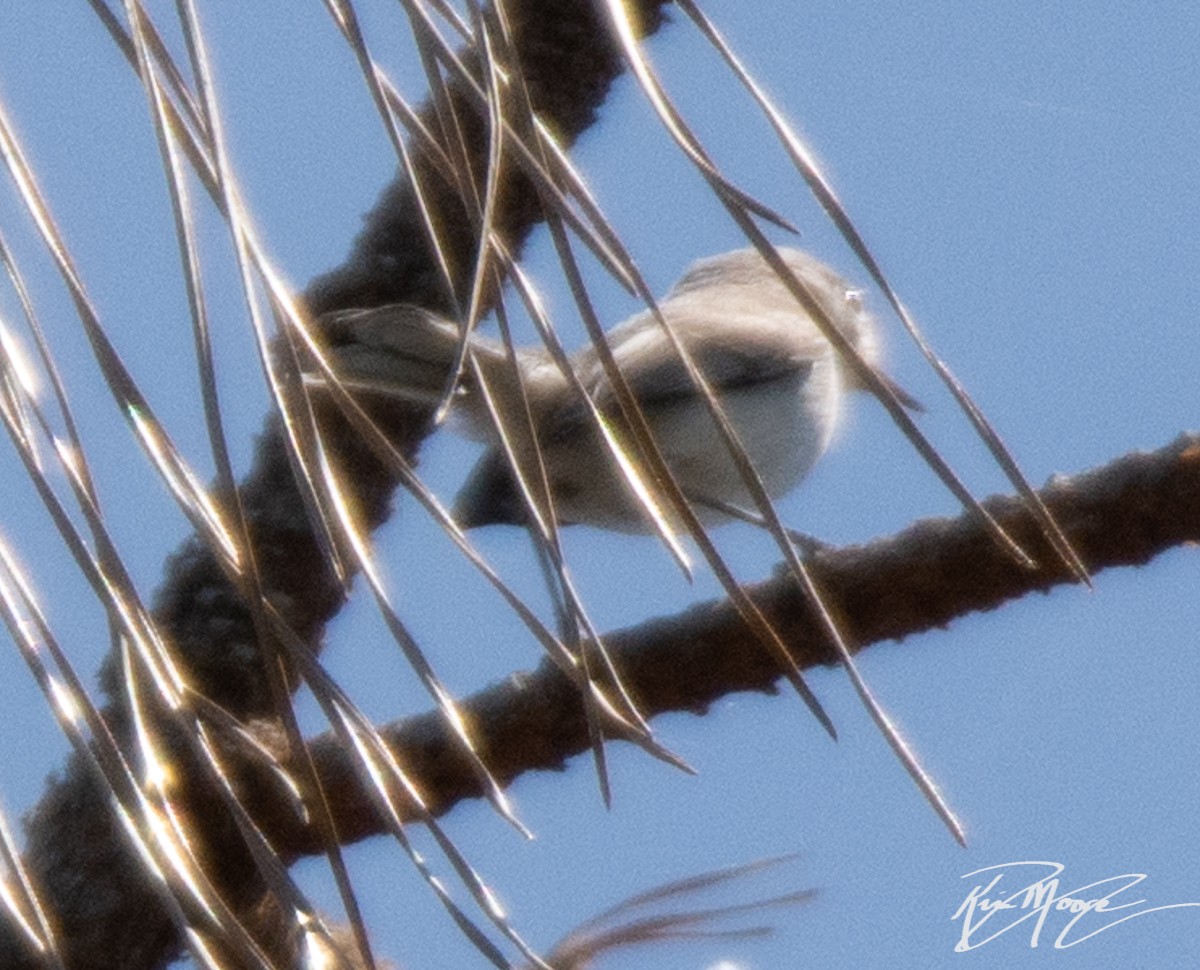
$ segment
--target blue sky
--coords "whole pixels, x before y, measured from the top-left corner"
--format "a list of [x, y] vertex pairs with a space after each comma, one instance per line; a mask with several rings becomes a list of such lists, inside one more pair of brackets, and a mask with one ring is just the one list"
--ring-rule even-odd
[[[616, 899], [670, 878], [777, 853], [799, 857], [755, 890], [820, 889], [817, 903], [774, 915], [779, 932], [767, 943], [673, 947], [612, 958], [608, 966], [698, 967], [726, 954], [754, 966], [1178, 966], [1200, 958], [1200, 908], [1154, 913], [1067, 950], [1053, 949], [1054, 915], [1036, 949], [1020, 929], [960, 956], [953, 914], [978, 868], [1025, 860], [1061, 861], [1065, 888], [1131, 872], [1149, 876], [1136, 892], [1151, 905], [1199, 901], [1197, 814], [1197, 552], [1183, 548], [1141, 569], [1099, 574], [1094, 593], [1067, 588], [863, 654], [862, 669], [968, 825], [970, 849], [958, 849], [925, 807], [837, 672], [811, 678], [843, 736], [833, 745], [792, 697], [731, 696], [703, 718], [676, 714], [657, 724], [663, 739], [701, 771], [689, 779], [629, 750], [612, 749], [616, 807], [605, 813], [588, 763], [518, 782], [512, 794], [538, 841], [527, 845], [479, 804], [459, 807], [447, 820], [453, 835], [495, 885], [529, 939], [540, 946]], [[880, 261], [933, 342], [988, 412], [1034, 483], [1165, 443], [1197, 420], [1200, 392], [1196, 307], [1200, 305], [1200, 71], [1194, 54], [1200, 14], [1194, 3], [1118, 4], [807, 3], [764, 6], [723, 1], [705, 7], [817, 153]], [[83, 4], [8, 4], [0, 14], [0, 90], [107, 326], [162, 418], [206, 477], [185, 303], [145, 99]], [[203, 9], [226, 103], [234, 158], [268, 250], [295, 287], [338, 262], [394, 162], [353, 66], [320, 4], [209, 5]], [[676, 154], [627, 77], [575, 155], [653, 286], [663, 291], [693, 258], [741, 245], [737, 231]], [[146, 596], [186, 528], [105, 396], [76, 323], [7, 187], [0, 194], [0, 225], [27, 264], [40, 309], [73, 388], [110, 523]], [[400, 610], [460, 694], [537, 662], [537, 650], [409, 501], [398, 500], [399, 514], [376, 538]], [[853, 406], [831, 454], [780, 509], [789, 523], [839, 544], [889, 533], [922, 516], [955, 514], [955, 504], [869, 398]], [[726, 173], [793, 219], [806, 246], [857, 279], [862, 276], [730, 78], [681, 18], [648, 44], [655, 63]], [[687, 587], [652, 541], [574, 529], [567, 546], [600, 628], [629, 625], [718, 594], [709, 578]], [[105, 648], [98, 610], [68, 566], [7, 447], [0, 448], [1, 531], [36, 577], [56, 627], [84, 671], [93, 671]], [[350, 852], [381, 951], [416, 969], [473, 959], [393, 847], [377, 839]], [[14, 650], [0, 650], [0, 792], [10, 816], [27, 810], [66, 750]], [[265, 406], [225, 237], [209, 213], [205, 237], [231, 439], [242, 468]], [[385, 720], [427, 706], [365, 600], [332, 625], [327, 662], [373, 716]], [[1004, 488], [1000, 477], [893, 320], [885, 317], [891, 369], [930, 408], [922, 425], [979, 494]], [[410, 54], [386, 49], [401, 23], [391, 4], [364, 4], [370, 40], [407, 95], [419, 99], [423, 86]], [[515, 529], [480, 532], [479, 547], [532, 596], [538, 585], [525, 539]], [[428, 444], [422, 469], [449, 496], [475, 453], [445, 433]], [[743, 579], [765, 578], [777, 557], [749, 531], [730, 526], [717, 535]], [[567, 334], [576, 333], [546, 238], [536, 235], [526, 254]], [[615, 323], [635, 308], [615, 287], [599, 286], [600, 310]], [[298, 867], [305, 886], [327, 893], [314, 865]], [[1, 290], [0, 313], [15, 318], [13, 294]]]

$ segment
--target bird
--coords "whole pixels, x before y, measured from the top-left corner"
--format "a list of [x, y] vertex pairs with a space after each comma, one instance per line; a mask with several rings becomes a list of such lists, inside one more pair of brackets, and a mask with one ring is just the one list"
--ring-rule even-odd
[[[682, 496], [705, 527], [740, 518], [759, 522], [753, 495], [706, 398], [667, 331], [664, 321], [703, 379], [772, 501], [796, 487], [829, 449], [849, 392], [874, 386], [911, 411], [924, 408], [884, 373], [879, 323], [865, 306], [864, 294], [819, 259], [799, 249], [779, 247], [775, 253], [860, 362], [851, 364], [768, 260], [756, 247], [706, 257], [692, 264], [656, 306], [637, 313], [605, 334], [604, 342]], [[592, 344], [565, 359], [542, 346], [518, 348], [510, 355], [505, 343], [472, 333], [467, 339], [467, 366], [448, 399], [458, 428], [487, 446], [460, 489], [450, 511], [460, 530], [500, 524], [529, 525], [542, 514], [540, 488], [519, 486], [543, 468], [555, 520], [562, 525], [586, 524], [623, 533], [652, 533], [679, 524], [672, 503], [661, 503], [653, 489], [638, 489], [644, 474], [622, 470], [622, 455], [634, 454], [628, 416], [600, 351]], [[463, 342], [459, 325], [421, 307], [397, 305], [340, 312], [325, 320], [325, 335], [344, 383], [350, 390], [406, 398], [440, 409]], [[965, 845], [962, 827], [857, 673], [849, 651], [842, 647], [842, 661], [907, 772], [957, 840]], [[764, 640], [784, 653], [784, 672], [821, 723], [836, 737], [833, 725], [774, 635]], [[825, 544], [787, 529], [789, 541], [802, 552], [821, 550]], [[609, 798], [602, 757], [597, 756], [603, 790]]]
[[[848, 391], [866, 387], [758, 249], [746, 248], [704, 258], [691, 265], [657, 306], [712, 391], [772, 500], [783, 496], [800, 483], [830, 447]], [[529, 522], [529, 506], [513, 472], [512, 452], [528, 481], [534, 454], [541, 456], [559, 524], [587, 524], [623, 533], [648, 533], [654, 526], [634, 482], [605, 445], [595, 415], [600, 415], [626, 449], [631, 442], [614, 387], [594, 345], [570, 355], [571, 379], [544, 346], [518, 348], [514, 367], [502, 342], [472, 333], [469, 348], [477, 369], [467, 368], [450, 401], [454, 427], [488, 445], [453, 501], [453, 516], [462, 529]], [[606, 342], [677, 484], [705, 526], [723, 523], [753, 505], [753, 498], [705, 401], [655, 313], [646, 308], [606, 333]], [[461, 339], [457, 324], [415, 306], [397, 305], [335, 313], [325, 327], [341, 373], [352, 387], [431, 401], [442, 395]], [[909, 409], [920, 410], [920, 404], [880, 371], [882, 352], [878, 323], [866, 307], [863, 293], [814, 256], [799, 249], [780, 247], [776, 252], [870, 369]], [[492, 412], [504, 419], [508, 450], [503, 446]], [[519, 429], [532, 425], [537, 446]], [[528, 425], [516, 418], [528, 406]], [[492, 408], [477, 384], [486, 384]]]

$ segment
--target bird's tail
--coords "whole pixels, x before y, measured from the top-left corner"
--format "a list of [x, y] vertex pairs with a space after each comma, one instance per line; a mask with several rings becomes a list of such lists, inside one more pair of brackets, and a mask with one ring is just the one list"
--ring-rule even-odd
[[[323, 336], [343, 382], [350, 389], [436, 406], [445, 398], [458, 354], [461, 339], [458, 326], [442, 317], [419, 307], [398, 304], [368, 309], [338, 312], [322, 319]], [[476, 336], [471, 339], [472, 349], [488, 371], [500, 368], [505, 358], [502, 346], [491, 340]]]
[[[518, 348], [515, 368], [502, 342], [473, 333], [469, 341], [470, 358], [458, 368], [461, 338], [458, 325], [420, 307], [398, 304], [369, 309], [338, 312], [321, 319], [324, 339], [343, 384], [352, 391], [434, 408], [449, 403], [457, 431], [478, 440], [494, 442], [497, 436], [490, 409], [510, 418], [523, 413], [526, 403], [536, 415], [560, 397], [566, 379], [542, 347]], [[479, 387], [480, 374], [487, 386], [491, 407], [484, 401]], [[509, 431], [520, 438], [519, 422]]]

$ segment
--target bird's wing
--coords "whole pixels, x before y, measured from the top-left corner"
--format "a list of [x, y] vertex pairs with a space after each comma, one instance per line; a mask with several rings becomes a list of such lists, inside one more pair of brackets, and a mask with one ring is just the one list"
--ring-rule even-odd
[[[716, 395], [788, 378], [792, 379], [809, 371], [818, 346], [808, 347], [795, 334], [785, 335], [776, 327], [742, 333], [734, 344], [717, 329], [690, 327], [686, 346], [693, 360]], [[632, 392], [643, 407], [667, 406], [694, 396], [697, 392], [686, 368], [660, 327], [649, 320], [642, 324], [619, 329], [611, 334], [613, 354]], [[616, 394], [593, 350], [577, 357], [582, 383], [588, 388], [599, 411], [611, 415], [619, 410]], [[551, 435], [557, 439], [578, 433], [591, 423], [585, 406], [575, 398], [558, 409], [549, 421]]]
[[460, 337], [454, 324], [428, 311], [407, 305], [390, 306], [342, 311], [322, 317], [321, 327], [325, 341], [347, 379], [361, 386], [372, 386], [393, 395], [434, 403], [442, 396]]
[[492, 524], [524, 524], [529, 517], [505, 454], [497, 448], [490, 448], [477, 462], [455, 499], [452, 514], [459, 527], [465, 530]]

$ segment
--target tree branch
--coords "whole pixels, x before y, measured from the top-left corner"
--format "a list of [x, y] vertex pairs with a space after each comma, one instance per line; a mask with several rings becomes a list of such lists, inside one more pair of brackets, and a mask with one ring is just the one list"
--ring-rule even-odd
[[[92, 779], [82, 758], [74, 755], [27, 818], [26, 862], [53, 916], [69, 967], [132, 970], [162, 966], [179, 955], [180, 938], [114, 820], [108, 793]], [[272, 716], [261, 650], [249, 612], [205, 545], [192, 538], [170, 561], [154, 614], [194, 687], [244, 721]], [[258, 442], [254, 468], [239, 490], [265, 591], [295, 631], [318, 650], [325, 625], [342, 605], [345, 596], [312, 532], [277, 418], [270, 418]], [[592, 0], [509, 0], [506, 9], [534, 107], [567, 145], [595, 120], [596, 111], [623, 65]], [[447, 303], [407, 183], [400, 178], [382, 194], [345, 266], [314, 282], [306, 297], [313, 313], [400, 301], [444, 311]], [[229, 818], [209, 791], [187, 791], [195, 849], [212, 863], [210, 874], [236, 911], [250, 921], [268, 891]], [[365, 528], [375, 529], [386, 520], [396, 479], [356, 436], [334, 427], [327, 437]], [[471, 220], [454, 193], [431, 178], [434, 205], [462, 291], [476, 252]], [[540, 216], [536, 191], [519, 172], [509, 171], [495, 223], [514, 253]], [[118, 664], [110, 658], [100, 678], [109, 703], [103, 711], [112, 733], [132, 758], [135, 751]], [[413, 460], [427, 428], [429, 414], [392, 412], [382, 424], [395, 445]], [[468, 97], [455, 94], [473, 172], [486, 171], [486, 126]], [[0, 918], [0, 966], [14, 970], [40, 966], [9, 922]], [[646, 33], [659, 28], [664, 0], [636, 0]], [[429, 107], [422, 110], [427, 126], [437, 121]], [[418, 169], [437, 164], [417, 154]]]
[[[897, 535], [859, 546], [823, 551], [809, 562], [816, 582], [855, 648], [947, 626], [952, 621], [1073, 580], [1041, 538], [1037, 525], [1015, 497], [1000, 496], [983, 503], [1004, 529], [1039, 560], [1039, 570], [1026, 570], [1010, 560], [973, 515], [918, 521]], [[1200, 542], [1200, 434], [1191, 433], [1152, 453], [1135, 453], [1074, 477], [1055, 477], [1040, 494], [1093, 574], [1115, 567], [1140, 565], [1177, 546]], [[604, 637], [625, 683], [648, 717], [671, 711], [702, 713], [721, 696], [738, 691], [775, 692], [780, 670], [726, 601], [697, 605], [676, 616], [651, 621]], [[578, 693], [555, 667], [544, 661], [535, 672], [513, 676], [461, 702], [480, 751], [496, 778], [504, 784], [531, 770], [561, 770], [568, 759], [589, 749], [587, 726]], [[415, 780], [433, 813], [442, 814], [463, 799], [481, 797], [478, 783], [437, 715], [429, 712], [382, 729], [400, 763]], [[837, 664], [837, 656], [792, 580], [780, 568], [778, 577], [752, 587], [752, 596], [789, 645], [802, 668]], [[383, 831], [370, 796], [358, 778], [354, 757], [326, 734], [311, 744], [342, 837], [349, 843]], [[277, 836], [276, 848], [289, 860], [318, 850], [310, 832], [274, 814], [265, 824]]]
[[[76, 756], [30, 816], [26, 857], [56, 922], [70, 968], [160, 967], [180, 953], [180, 939], [113, 821], [107, 792], [96, 785]], [[971, 520], [921, 522], [893, 539], [818, 555], [814, 565], [817, 581], [837, 609], [847, 634], [859, 645], [896, 638], [1065, 580], [1054, 568], [1025, 573], [1002, 556]], [[1152, 456], [1135, 456], [1044, 490], [1048, 503], [1093, 570], [1146, 561], [1161, 550], [1200, 537], [1200, 442], [1193, 435]], [[717, 697], [734, 690], [773, 691], [778, 672], [725, 604], [710, 604], [609, 637], [624, 675], [648, 715], [668, 710], [702, 711]], [[272, 716], [251, 618], [206, 548], [193, 539], [170, 561], [155, 616], [185, 662], [194, 686], [244, 720]], [[342, 605], [343, 594], [312, 535], [278, 426], [269, 419], [242, 494], [264, 583], [294, 629], [317, 649], [326, 623]], [[507, 7], [533, 101], [567, 144], [587, 127], [621, 65], [590, 0], [509, 0]], [[402, 301], [443, 311], [447, 307], [407, 184], [400, 180], [386, 190], [345, 266], [314, 282], [306, 296], [313, 313]], [[480, 693], [466, 704], [486, 761], [505, 783], [528, 770], [558, 768], [587, 745], [578, 695], [553, 668], [547, 666]], [[420, 782], [438, 813], [480, 792], [437, 718], [427, 714], [387, 730], [402, 763]], [[250, 922], [266, 890], [235, 832], [210, 792], [188, 792], [194, 841], [233, 906]], [[341, 838], [350, 842], [380, 831], [376, 814], [344, 752], [328, 738], [314, 745]], [[373, 529], [386, 519], [395, 480], [354, 435], [330, 435], [365, 525]], [[755, 595], [806, 666], [833, 661], [789, 581], [779, 579], [756, 588]], [[320, 850], [313, 834], [267, 804], [260, 779], [250, 779], [246, 802], [286, 860]], [[503, 195], [496, 225], [515, 250], [540, 216], [535, 190], [514, 171]], [[470, 220], [448, 189], [434, 200], [460, 275], [471, 265], [475, 247]], [[1035, 529], [1012, 499], [994, 499], [990, 506], [1007, 530], [1036, 552], [1042, 552]], [[133, 752], [118, 671], [111, 664], [104, 677], [111, 730]], [[427, 415], [413, 414], [387, 427], [397, 447], [413, 458], [427, 427]], [[6, 921], [0, 920], [0, 967], [39, 967]], [[657, 29], [664, 0], [639, 0], [646, 32]], [[482, 173], [483, 123], [465, 135]]]

